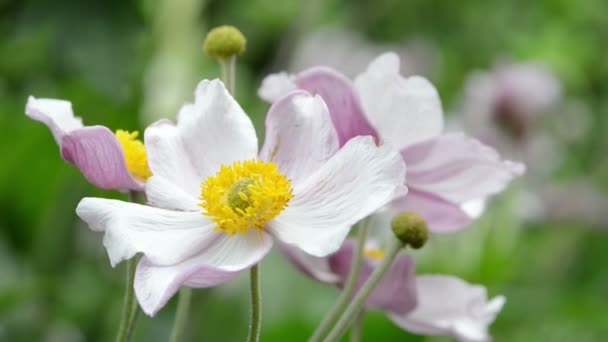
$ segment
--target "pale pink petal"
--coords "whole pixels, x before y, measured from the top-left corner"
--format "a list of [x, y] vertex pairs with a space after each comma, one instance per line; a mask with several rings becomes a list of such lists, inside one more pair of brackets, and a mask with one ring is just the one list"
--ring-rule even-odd
[[101, 126], [90, 126], [76, 129], [62, 136], [61, 141], [61, 154], [64, 159], [78, 167], [87, 180], [98, 188], [113, 190], [134, 190], [139, 191], [143, 190], [143, 184], [135, 180], [130, 174], [127, 168], [124, 153], [122, 147], [114, 135], [108, 128]]
[[402, 151], [402, 155], [408, 167], [408, 185], [414, 189], [435, 194], [447, 200], [458, 203], [481, 198], [502, 191], [513, 178], [522, 174], [525, 167], [521, 164], [502, 160], [495, 150], [461, 134], [445, 134], [436, 138], [410, 146]]
[[460, 341], [481, 342], [491, 340], [488, 331], [488, 326], [493, 322], [505, 303], [505, 297], [498, 296], [489, 301], [484, 287], [477, 285], [471, 285], [456, 277], [437, 275], [424, 275], [416, 277], [418, 296], [418, 306], [411, 312], [404, 314], [390, 313], [389, 317], [397, 325], [410, 332], [427, 335], [440, 335], [451, 336]]
[[215, 286], [228, 281], [235, 277], [239, 272], [259, 262], [270, 250], [272, 246], [272, 238], [267, 234], [251, 228], [246, 235], [237, 234], [233, 236], [223, 234], [201, 252], [177, 264], [164, 266], [155, 265], [151, 260], [145, 257], [141, 260], [137, 268], [134, 287], [140, 305], [146, 314], [153, 315], [183, 286], [201, 288]]
[[82, 118], [74, 116], [71, 102], [63, 100], [53, 99], [37, 99], [31, 95], [27, 102], [25, 111], [26, 115], [35, 120], [44, 123], [51, 131], [58, 145], [61, 145], [61, 138], [64, 134], [76, 129], [83, 127]]
[[392, 217], [402, 212], [414, 212], [424, 218], [430, 230], [435, 233], [450, 232], [464, 228], [471, 222], [471, 217], [459, 206], [443, 199], [433, 194], [419, 191], [410, 186], [408, 195], [395, 200], [389, 206], [390, 209], [387, 214]]
[[253, 125], [250, 119], [226, 89], [220, 80], [204, 80], [199, 83], [195, 92], [195, 104], [185, 105], [179, 113], [177, 126], [183, 147], [199, 175], [202, 181], [207, 177], [216, 173], [222, 165], [230, 165], [236, 161], [253, 159], [257, 158], [258, 146], [257, 139]]
[[339, 248], [353, 224], [372, 213], [396, 197], [404, 194], [405, 166], [400, 155], [388, 146], [377, 146], [371, 137], [357, 137], [352, 139], [324, 165], [304, 182], [294, 189], [294, 197], [287, 208], [274, 220], [270, 222], [270, 230], [279, 240], [297, 247], [312, 255], [323, 256], [333, 253]]
[[362, 135], [363, 136], [368, 135], [373, 137], [379, 142], [378, 135], [375, 129], [371, 126], [363, 111], [360, 101], [352, 84], [346, 77], [332, 69], [324, 67], [315, 67], [296, 75], [295, 82], [299, 89], [305, 90], [313, 94], [321, 96], [327, 105], [332, 120], [338, 135], [340, 146], [342, 146], [350, 139], [356, 136]]
[[281, 245], [280, 248], [283, 253], [292, 264], [299, 270], [308, 276], [319, 281], [326, 283], [337, 283], [340, 281], [340, 277], [330, 269], [329, 262], [329, 257], [318, 257], [308, 254], [297, 248], [287, 245]]
[[432, 84], [424, 78], [417, 76], [405, 78], [399, 74], [399, 57], [393, 53], [387, 53], [380, 56], [371, 62], [367, 70], [355, 79], [355, 86], [361, 99], [367, 118], [378, 132], [382, 140], [400, 148], [437, 136], [443, 129], [443, 113], [438, 93]]
[[79, 217], [85, 221], [93, 231], [105, 232], [104, 244], [113, 267], [121, 261], [132, 258], [136, 253], [142, 253], [153, 263], [159, 265], [168, 265], [180, 262], [193, 255], [222, 237], [222, 233], [214, 232], [215, 225], [206, 217], [199, 212], [182, 212], [156, 208], [148, 206], [115, 200], [96, 198], [84, 198], [78, 205], [76, 211]]
[[276, 102], [271, 107], [266, 118], [266, 136], [263, 148], [260, 153], [260, 160], [271, 161], [279, 165], [280, 171], [292, 180], [292, 185], [303, 181], [310, 175], [320, 168], [338, 149], [338, 139], [325, 104], [319, 96], [312, 96], [302, 91], [292, 93]]
[[[374, 310], [386, 310], [394, 312], [403, 313], [411, 311], [416, 305], [417, 298], [416, 289], [415, 265], [413, 259], [405, 253], [400, 253], [368, 299], [366, 303], [366, 308]], [[353, 240], [347, 240], [342, 246], [338, 252], [328, 258], [331, 269], [340, 276], [341, 280], [338, 286], [343, 287], [351, 271], [352, 267], [353, 254], [357, 243]], [[373, 272], [378, 263], [378, 261], [364, 257], [360, 271], [356, 289], [361, 288]]]
[[294, 77], [290, 75], [285, 72], [281, 72], [266, 76], [262, 82], [262, 84], [258, 90], [258, 95], [264, 100], [270, 103], [272, 103], [278, 100], [282, 97], [297, 89], [297, 87], [294, 81]]

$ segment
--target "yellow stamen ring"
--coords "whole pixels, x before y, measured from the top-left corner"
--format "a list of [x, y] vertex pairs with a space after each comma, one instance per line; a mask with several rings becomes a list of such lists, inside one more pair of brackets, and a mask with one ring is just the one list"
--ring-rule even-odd
[[208, 177], [201, 185], [200, 207], [204, 210], [203, 215], [210, 217], [217, 226], [216, 230], [231, 235], [238, 233], [245, 234], [251, 228], [263, 229], [266, 223], [274, 218], [286, 208], [293, 195], [293, 191], [291, 187], [291, 181], [284, 175], [280, 173], [277, 165], [273, 163], [266, 163], [256, 160], [249, 160], [242, 162], [236, 162], [230, 166], [222, 166], [220, 170], [216, 175]]

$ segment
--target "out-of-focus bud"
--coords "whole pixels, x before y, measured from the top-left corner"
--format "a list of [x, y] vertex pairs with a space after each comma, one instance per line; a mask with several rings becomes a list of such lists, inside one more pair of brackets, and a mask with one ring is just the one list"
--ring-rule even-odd
[[395, 235], [404, 245], [408, 245], [415, 249], [421, 248], [426, 242], [429, 236], [429, 232], [427, 224], [421, 216], [412, 212], [404, 212], [397, 215], [392, 219], [391, 224], [392, 229]]
[[220, 59], [225, 59], [234, 56], [240, 55], [245, 51], [246, 45], [246, 39], [239, 29], [233, 26], [224, 25], [215, 28], [208, 32], [203, 45], [203, 49], [209, 56]]

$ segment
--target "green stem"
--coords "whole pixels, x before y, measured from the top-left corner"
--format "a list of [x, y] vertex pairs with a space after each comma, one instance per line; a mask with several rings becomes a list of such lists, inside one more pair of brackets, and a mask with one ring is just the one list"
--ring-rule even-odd
[[260, 268], [259, 264], [253, 266], [250, 271], [250, 282], [251, 304], [251, 318], [248, 342], [258, 342], [259, 340], [261, 328], [261, 302], [260, 279]]
[[176, 315], [172, 332], [170, 338], [169, 342], [177, 342], [181, 341], [185, 331], [187, 324], [192, 292], [191, 288], [183, 287], [179, 292], [179, 296]]
[[118, 342], [126, 342], [130, 341], [133, 332], [136, 324], [139, 311], [138, 305], [135, 298], [133, 285], [135, 272], [138, 260], [136, 256], [127, 261], [126, 274], [126, 285], [122, 316], [116, 340]]
[[[139, 312], [140, 311], [134, 293], [134, 280], [136, 268], [138, 261], [138, 257], [134, 257], [127, 261], [126, 270], [125, 293], [122, 316], [116, 339], [117, 342], [127, 342], [131, 339], [137, 320]], [[135, 191], [128, 191], [128, 201], [131, 202], [137, 203], [139, 194]]]
[[228, 90], [232, 96], [235, 96], [235, 85], [236, 63], [236, 55], [222, 59], [220, 59], [220, 63], [222, 68], [222, 80]]
[[345, 285], [338, 299], [330, 311], [325, 316], [322, 321], [309, 340], [309, 342], [317, 342], [322, 340], [342, 314], [350, 301], [355, 290], [359, 276], [365, 243], [366, 241], [369, 222], [365, 220], [361, 222], [357, 247], [354, 254], [350, 273]]
[[351, 329], [351, 333], [350, 340], [352, 342], [361, 342], [362, 340], [363, 332], [364, 320], [365, 312], [363, 309], [357, 316], [353, 325]]
[[342, 316], [333, 328], [327, 337], [323, 342], [329, 342], [338, 341], [345, 332], [362, 309], [368, 298], [385, 273], [389, 268], [404, 245], [405, 244], [395, 238], [388, 250], [387, 254], [378, 267], [374, 271], [370, 277], [363, 286], [352, 301]]

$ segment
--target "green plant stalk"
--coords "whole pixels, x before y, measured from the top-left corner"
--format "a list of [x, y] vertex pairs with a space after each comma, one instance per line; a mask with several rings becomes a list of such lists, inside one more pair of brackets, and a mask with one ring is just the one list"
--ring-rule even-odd
[[402, 242], [396, 239], [395, 238], [388, 250], [387, 254], [380, 264], [375, 270], [357, 294], [337, 323], [328, 335], [323, 341], [328, 342], [338, 341], [348, 328], [356, 317], [361, 311], [367, 300], [367, 299], [388, 269], [389, 269], [399, 252], [404, 246]]
[[261, 307], [262, 303], [261, 299], [260, 282], [260, 267], [258, 263], [251, 268], [250, 273], [250, 283], [251, 305], [251, 315], [248, 342], [258, 342], [260, 337], [261, 325]]
[[[134, 257], [126, 262], [126, 282], [125, 293], [122, 316], [116, 339], [117, 342], [127, 342], [131, 339], [137, 320], [139, 312], [140, 311], [134, 293], [134, 279], [136, 268], [138, 261], [138, 257]], [[129, 202], [137, 203], [140, 195], [137, 191], [131, 191], [127, 193]]]
[[126, 285], [122, 316], [116, 340], [118, 342], [127, 342], [131, 339], [137, 320], [139, 312], [140, 311], [134, 294], [134, 277], [138, 259], [136, 256], [127, 261], [126, 272], [127, 275], [126, 280]]
[[185, 330], [187, 326], [188, 319], [188, 315], [190, 310], [190, 306], [192, 291], [190, 288], [184, 287], [179, 292], [179, 296], [175, 319], [174, 324], [171, 335], [169, 341], [172, 342], [178, 342], [182, 340]]
[[360, 225], [360, 229], [357, 246], [354, 254], [350, 273], [345, 285], [338, 299], [330, 311], [325, 316], [309, 340], [309, 342], [318, 342], [322, 340], [345, 310], [354, 293], [360, 272], [364, 248], [367, 237], [368, 225], [368, 221], [364, 220]]
[[353, 325], [351, 329], [350, 341], [353, 342], [360, 342], [362, 341], [363, 333], [364, 322], [365, 310], [362, 310], [357, 316]]
[[223, 59], [219, 59], [222, 70], [222, 80], [228, 90], [232, 96], [235, 96], [236, 69], [236, 55], [234, 55]]

